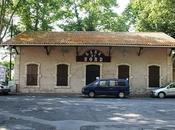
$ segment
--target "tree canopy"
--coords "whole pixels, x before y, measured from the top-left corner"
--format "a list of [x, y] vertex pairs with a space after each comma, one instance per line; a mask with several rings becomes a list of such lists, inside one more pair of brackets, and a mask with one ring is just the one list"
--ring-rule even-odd
[[66, 1], [58, 0], [26, 0], [28, 1], [24, 1], [17, 14], [19, 16], [20, 20], [19, 24], [18, 25], [18, 30], [25, 31], [51, 31], [55, 25], [65, 31], [127, 31], [129, 27], [125, 23], [124, 18], [120, 16], [119, 16], [114, 12], [112, 8], [117, 8], [116, 0], [96, 0], [92, 1], [82, 0], [64, 0]]
[[127, 14], [130, 24], [132, 24], [134, 25], [136, 30], [139, 31], [148, 31], [152, 32], [154, 31], [163, 32], [170, 35], [171, 36], [175, 37], [175, 1], [173, 0], [132, 0], [131, 2], [125, 11], [125, 14]]
[[60, 28], [67, 31], [127, 31], [128, 27], [123, 21], [122, 17], [118, 16], [118, 14], [113, 11], [113, 8], [117, 8], [116, 0], [96, 0], [92, 1], [82, 0], [70, 0], [69, 3], [62, 8], [65, 12], [64, 16], [63, 14], [64, 23], [60, 24]]
[[18, 27], [20, 30], [25, 31], [48, 31], [52, 29], [52, 25], [51, 24], [60, 18], [60, 16], [62, 13], [60, 9], [63, 5], [64, 2], [61, 0], [25, 0], [27, 1], [23, 1], [23, 5], [19, 8], [17, 15], [19, 16], [20, 20]]
[[56, 26], [64, 31], [118, 31], [129, 31], [129, 25], [134, 25], [136, 31], [160, 31], [175, 37], [175, 7], [174, 0], [132, 0], [122, 15], [118, 15], [112, 8], [117, 8], [116, 0], [96, 0], [92, 1], [86, 0], [33, 0], [1, 0], [0, 5], [0, 43], [10, 28], [12, 19], [14, 15], [19, 18], [19, 22], [14, 25], [13, 31], [17, 33], [21, 31], [52, 31]]

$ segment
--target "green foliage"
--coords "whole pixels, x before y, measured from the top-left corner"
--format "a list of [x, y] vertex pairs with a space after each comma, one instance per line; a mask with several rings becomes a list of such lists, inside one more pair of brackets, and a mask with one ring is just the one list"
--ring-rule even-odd
[[27, 1], [23, 1], [23, 6], [21, 6], [18, 12], [18, 16], [20, 17], [20, 29], [23, 31], [48, 31], [52, 29], [52, 28], [51, 24], [57, 20], [60, 16], [62, 13], [60, 10], [60, 9], [63, 4], [62, 0], [25, 0]]
[[130, 20], [131, 24], [134, 24], [137, 31], [153, 31], [164, 32], [174, 37], [175, 37], [175, 0], [132, 0], [126, 11], [127, 13], [127, 15]]
[[71, 0], [61, 9], [65, 11], [65, 12], [62, 17], [64, 22], [63, 23], [59, 25], [59, 27], [66, 31], [126, 31], [128, 30], [128, 26], [126, 25], [123, 17], [120, 17], [116, 14], [118, 13], [113, 12], [112, 8], [116, 7], [116, 0], [96, 0], [92, 1], [88, 0]]
[[22, 0], [1, 0], [0, 3], [0, 43], [2, 42], [8, 32], [11, 25], [11, 22], [14, 15], [20, 5]]
[[53, 26], [57, 25], [57, 26], [65, 31], [128, 31], [129, 26], [126, 23], [126, 17], [120, 16], [118, 16], [118, 14], [114, 12], [113, 8], [117, 8], [116, 0], [93, 0], [95, 1], [89, 0], [63, 0], [65, 1], [59, 0], [22, 0], [19, 9], [18, 7], [17, 15], [19, 18], [20, 22], [12, 27], [14, 34], [16, 34], [22, 31], [51, 31], [53, 30]]

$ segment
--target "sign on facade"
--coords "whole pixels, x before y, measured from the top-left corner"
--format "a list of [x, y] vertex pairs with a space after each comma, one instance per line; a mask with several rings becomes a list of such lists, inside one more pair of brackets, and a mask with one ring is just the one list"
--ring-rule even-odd
[[76, 57], [76, 61], [79, 62], [110, 62], [111, 61], [111, 57], [109, 56], [105, 56], [101, 51], [94, 49], [93, 50], [89, 50], [85, 52], [81, 55]]

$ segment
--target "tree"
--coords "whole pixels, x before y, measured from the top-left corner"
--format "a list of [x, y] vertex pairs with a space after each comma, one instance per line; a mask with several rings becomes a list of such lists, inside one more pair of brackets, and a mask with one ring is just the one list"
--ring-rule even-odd
[[0, 3], [0, 45], [8, 32], [9, 28], [10, 28], [12, 19], [14, 15], [18, 9], [18, 8], [20, 5], [22, 0], [1, 0]]
[[168, 34], [173, 37], [175, 37], [175, 5], [174, 0], [132, 0], [130, 4], [125, 11], [126, 12], [131, 24], [134, 24], [137, 31], [155, 31], [164, 32]]
[[63, 20], [62, 24], [57, 25], [64, 30], [67, 31], [127, 31], [128, 27], [127, 24], [125, 24], [123, 17], [119, 17], [113, 10], [112, 8], [117, 6], [116, 1], [117, 0], [96, 0], [92, 1], [88, 0], [70, 0], [62, 9], [64, 12], [63, 17], [62, 15]]
[[[51, 31], [55, 25], [54, 23], [57, 23], [58, 27], [59, 27], [65, 31], [128, 31], [128, 23], [127, 25], [125, 21], [126, 21], [125, 17], [117, 15], [118, 14], [113, 11], [113, 8], [116, 8], [117, 4], [116, 5], [116, 0], [96, 0], [92, 1], [82, 0], [64, 0], [66, 1], [58, 0], [18, 0], [18, 4], [14, 7], [16, 7], [14, 12], [13, 13], [17, 11], [17, 16], [19, 20], [18, 24], [13, 26], [13, 30], [14, 34], [16, 34], [22, 31]], [[10, 28], [8, 27], [7, 31]], [[6, 0], [9, 1], [11, 0]]]
[[20, 17], [20, 22], [18, 27], [20, 27], [19, 30], [26, 31], [48, 31], [52, 29], [52, 25], [51, 24], [58, 20], [60, 16], [62, 13], [60, 10], [63, 4], [63, 1], [61, 0], [25, 0], [24, 2], [23, 0], [23, 4], [20, 8], [18, 12], [18, 16]]
[[18, 13], [20, 20], [19, 24], [13, 28], [17, 33], [20, 31], [50, 31], [55, 27], [52, 27], [57, 25], [57, 26], [65, 31], [126, 31], [128, 30], [128, 26], [125, 22], [125, 18], [121, 16], [119, 16], [114, 12], [112, 8], [116, 7], [116, 0], [96, 0], [92, 1], [86, 0], [64, 0], [66, 1], [58, 0], [28, 0], [22, 2], [22, 6], [20, 6]]

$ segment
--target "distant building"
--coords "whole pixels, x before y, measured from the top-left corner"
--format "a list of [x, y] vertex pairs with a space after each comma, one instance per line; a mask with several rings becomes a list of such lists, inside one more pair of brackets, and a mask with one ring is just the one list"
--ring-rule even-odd
[[175, 40], [169, 36], [163, 33], [135, 32], [112, 32], [64, 32], [24, 32], [2, 44], [5, 46], [11, 46], [16, 50], [15, 75], [16, 83], [19, 88], [20, 92], [25, 93], [80, 93], [83, 86], [93, 81], [98, 77], [103, 78], [128, 78], [131, 89], [131, 93], [135, 95], [148, 94], [152, 88], [158, 87], [168, 82], [173, 81], [175, 73], [173, 68], [172, 55], [173, 50], [175, 47]]

